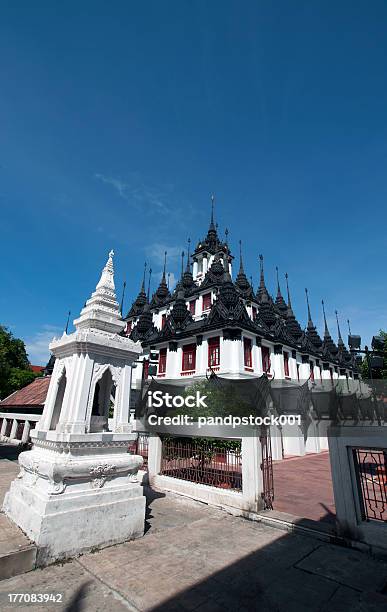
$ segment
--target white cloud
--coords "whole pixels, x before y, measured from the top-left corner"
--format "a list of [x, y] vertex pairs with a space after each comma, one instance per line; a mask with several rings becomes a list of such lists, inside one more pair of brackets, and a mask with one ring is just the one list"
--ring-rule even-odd
[[165, 202], [167, 195], [164, 190], [144, 183], [137, 175], [133, 174], [130, 182], [126, 182], [119, 178], [105, 175], [101, 173], [95, 173], [94, 177], [104, 183], [111, 186], [118, 194], [122, 198], [132, 203], [136, 208], [141, 209], [145, 206], [155, 209], [164, 213], [170, 212], [170, 208]]
[[45, 365], [49, 359], [50, 353], [48, 346], [51, 341], [55, 336], [57, 337], [62, 335], [64, 329], [51, 325], [44, 325], [42, 329], [31, 336], [26, 338], [25, 342], [29, 360], [34, 365]]
[[167, 269], [170, 267], [175, 267], [178, 262], [180, 263], [181, 254], [184, 249], [181, 247], [171, 246], [164, 243], [153, 243], [145, 247], [145, 252], [148, 259], [152, 262], [158, 265], [163, 265], [164, 259], [164, 253], [167, 252]]
[[122, 198], [127, 199], [127, 190], [129, 189], [129, 185], [121, 180], [113, 177], [108, 177], [99, 173], [95, 173], [95, 177], [104, 183], [112, 186], [118, 193]]

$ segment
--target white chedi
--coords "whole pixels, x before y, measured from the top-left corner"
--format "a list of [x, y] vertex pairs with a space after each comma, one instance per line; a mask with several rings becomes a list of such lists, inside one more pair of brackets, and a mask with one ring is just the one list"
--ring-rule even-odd
[[[75, 323], [76, 331], [52, 342], [50, 347], [56, 359], [42, 416], [35, 430], [30, 433], [34, 448], [19, 455], [20, 474], [13, 482], [5, 498], [3, 510], [38, 546], [38, 563], [43, 565], [54, 560], [73, 556], [89, 549], [143, 536], [145, 513], [145, 498], [136, 476], [143, 458], [127, 453], [128, 446], [135, 438], [129, 423], [129, 411], [132, 365], [141, 351], [141, 345], [117, 334], [124, 328], [115, 294], [113, 256], [111, 251], [96, 288]], [[108, 431], [109, 411], [113, 408], [112, 430]]]

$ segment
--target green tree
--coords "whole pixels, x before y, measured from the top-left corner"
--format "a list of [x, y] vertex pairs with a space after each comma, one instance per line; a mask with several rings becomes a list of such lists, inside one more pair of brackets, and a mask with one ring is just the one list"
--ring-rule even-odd
[[13, 392], [27, 385], [36, 377], [35, 373], [31, 371], [24, 342], [20, 339], [14, 338], [11, 332], [5, 327], [0, 324], [0, 398], [3, 399]]
[[[387, 332], [380, 330], [379, 334], [384, 340], [383, 363], [384, 361], [383, 369], [378, 371], [373, 370], [372, 373], [374, 379], [387, 379]], [[370, 378], [369, 368], [368, 365], [367, 360], [364, 356], [361, 371], [363, 379], [367, 379]]]

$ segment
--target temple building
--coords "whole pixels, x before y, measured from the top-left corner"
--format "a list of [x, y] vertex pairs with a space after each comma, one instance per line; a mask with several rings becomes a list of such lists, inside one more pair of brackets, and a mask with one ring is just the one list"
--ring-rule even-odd
[[245, 272], [240, 242], [239, 271], [233, 280], [233, 256], [229, 250], [227, 229], [224, 241], [220, 239], [215, 221], [212, 201], [211, 218], [207, 234], [190, 255], [190, 242], [186, 259], [182, 253], [181, 276], [172, 293], [168, 287], [166, 269], [166, 254], [161, 282], [151, 297], [146, 288], [145, 270], [140, 290], [126, 317], [126, 335], [142, 344], [144, 365], [134, 371], [133, 388], [140, 389], [142, 377], [148, 378], [148, 358], [151, 349], [159, 351], [157, 377], [186, 385], [211, 374], [238, 379], [267, 375], [270, 379], [284, 380], [297, 384], [308, 379], [312, 381], [358, 378], [356, 363], [343, 342], [338, 321], [338, 341], [336, 346], [329, 332], [323, 303], [324, 330], [322, 338], [313, 322], [307, 289], [305, 290], [308, 319], [305, 327], [298, 322], [292, 307], [288, 278], [286, 273], [287, 299], [282, 294], [277, 270], [277, 293], [273, 299], [266, 286], [263, 255], [259, 256], [260, 276], [259, 289], [255, 291]]

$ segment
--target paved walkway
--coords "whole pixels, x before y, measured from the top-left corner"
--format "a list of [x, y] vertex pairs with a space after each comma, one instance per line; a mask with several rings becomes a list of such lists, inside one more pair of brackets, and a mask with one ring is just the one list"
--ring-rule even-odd
[[[356, 551], [330, 545], [305, 536], [290, 534], [255, 522], [233, 517], [223, 512], [177, 496], [160, 494], [148, 490], [147, 532], [144, 538], [85, 555], [76, 560], [23, 574], [0, 582], [0, 610], [68, 611], [83, 610], [87, 612], [155, 610], [159, 612], [194, 610], [201, 612], [218, 612], [227, 610], [271, 612], [369, 612], [386, 612], [387, 596], [381, 593], [387, 582], [387, 565]], [[40, 605], [8, 604], [8, 593], [63, 593], [63, 603]]]
[[275, 493], [274, 506], [275, 510], [318, 521], [335, 522], [335, 508], [328, 451], [320, 454], [309, 454], [302, 457], [289, 457], [284, 460], [273, 462], [274, 478], [274, 489]]

